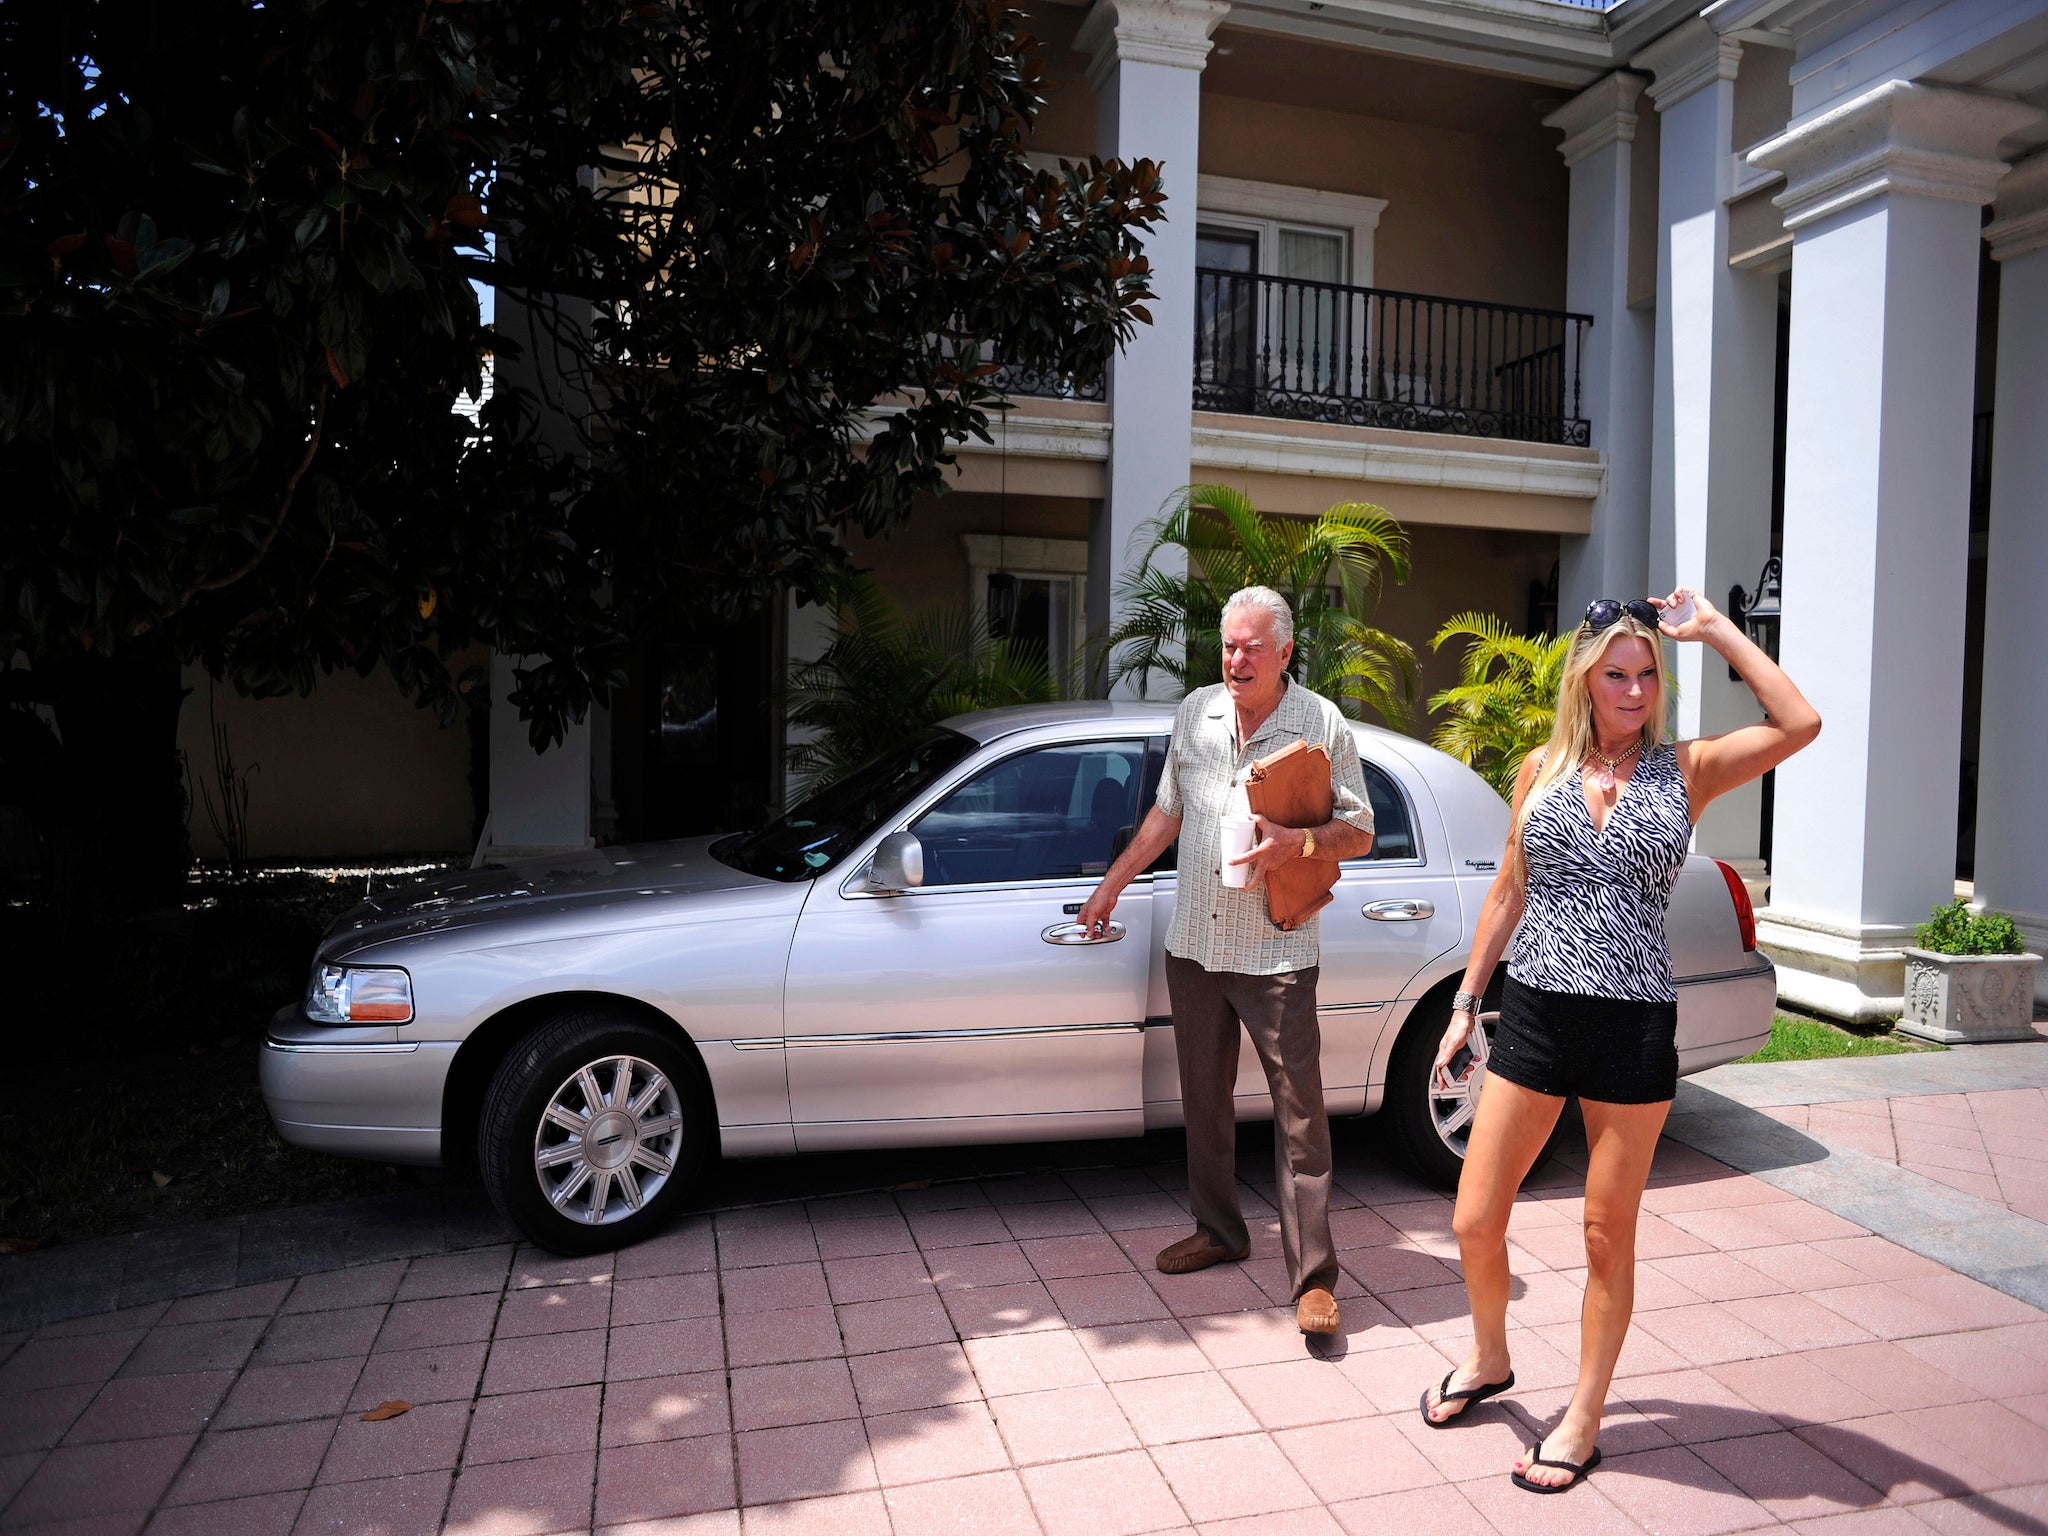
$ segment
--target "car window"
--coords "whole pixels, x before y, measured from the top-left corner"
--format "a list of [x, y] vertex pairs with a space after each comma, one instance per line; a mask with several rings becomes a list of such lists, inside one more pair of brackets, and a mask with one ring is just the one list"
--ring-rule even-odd
[[1388, 775], [1370, 762], [1363, 762], [1368, 800], [1374, 819], [1374, 845], [1368, 857], [1372, 861], [1414, 859], [1418, 853], [1405, 798]]
[[924, 887], [1100, 877], [1108, 868], [1115, 849], [1138, 819], [1146, 743], [1133, 740], [1052, 746], [1024, 752], [1000, 762], [952, 792], [911, 826], [924, 848]]

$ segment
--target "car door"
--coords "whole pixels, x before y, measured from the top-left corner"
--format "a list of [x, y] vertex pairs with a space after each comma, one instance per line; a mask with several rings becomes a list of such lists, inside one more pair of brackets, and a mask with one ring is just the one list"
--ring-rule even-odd
[[790, 1099], [798, 1150], [864, 1145], [1132, 1134], [1142, 1130], [1141, 1061], [1151, 926], [1149, 886], [1135, 886], [1120, 900], [1110, 938], [1087, 941], [1074, 917], [1138, 817], [1147, 743], [1136, 737], [1022, 746], [1001, 753], [902, 821], [923, 845], [923, 884], [893, 895], [870, 891], [860, 873], [814, 890], [798, 923], [787, 972], [784, 1013]]

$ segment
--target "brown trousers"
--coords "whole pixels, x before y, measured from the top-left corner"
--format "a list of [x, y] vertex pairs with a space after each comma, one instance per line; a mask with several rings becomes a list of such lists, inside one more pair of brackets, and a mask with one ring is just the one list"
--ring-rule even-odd
[[1234, 1090], [1240, 1051], [1239, 1024], [1250, 1034], [1270, 1086], [1275, 1111], [1276, 1187], [1284, 1254], [1295, 1297], [1317, 1287], [1334, 1291], [1339, 1272], [1328, 1220], [1333, 1178], [1331, 1144], [1320, 1073], [1320, 1036], [1316, 1008], [1317, 966], [1272, 976], [1208, 971], [1193, 961], [1168, 953], [1166, 965], [1185, 1119], [1191, 1200], [1198, 1229], [1213, 1243], [1237, 1251], [1249, 1243], [1236, 1183]]

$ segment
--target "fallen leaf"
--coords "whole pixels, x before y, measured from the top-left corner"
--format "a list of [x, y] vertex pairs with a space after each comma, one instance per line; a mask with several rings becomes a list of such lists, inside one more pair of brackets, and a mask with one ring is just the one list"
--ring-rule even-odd
[[30, 1253], [46, 1246], [49, 1240], [47, 1237], [0, 1237], [0, 1255], [13, 1255]]
[[152, 1180], [158, 1188], [167, 1187], [172, 1181], [172, 1176], [160, 1170], [152, 1170], [151, 1175]]
[[362, 1422], [379, 1422], [397, 1417], [409, 1412], [414, 1405], [406, 1400], [388, 1400], [360, 1416]]

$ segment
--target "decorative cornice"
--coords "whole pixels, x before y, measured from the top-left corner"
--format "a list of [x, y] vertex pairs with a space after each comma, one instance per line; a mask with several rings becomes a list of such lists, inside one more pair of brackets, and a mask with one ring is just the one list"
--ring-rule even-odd
[[1629, 61], [1631, 68], [1655, 76], [1646, 91], [1657, 111], [1663, 112], [1710, 84], [1736, 79], [1743, 45], [1738, 39], [1717, 33], [1709, 24], [1695, 15], [1636, 54]]
[[2009, 174], [1999, 182], [1993, 209], [1995, 219], [1983, 232], [1993, 260], [2005, 261], [2048, 247], [2048, 149], [2042, 149], [2013, 164]]
[[1229, 12], [1228, 0], [1095, 0], [1076, 35], [1073, 48], [1090, 56], [1086, 71], [1091, 87], [1101, 91], [1119, 62], [1138, 62], [1201, 71], [1211, 49], [1211, 36]]
[[1198, 467], [1564, 497], [1591, 500], [1599, 494], [1606, 469], [1600, 455], [1565, 458], [1518, 453], [1503, 445], [1483, 450], [1418, 445], [1386, 438], [1367, 429], [1338, 438], [1206, 425], [1198, 411], [1192, 436], [1192, 463]]
[[2041, 109], [2007, 97], [1893, 79], [1754, 148], [1747, 154], [1750, 166], [1784, 172], [1788, 187], [1773, 200], [1785, 213], [1785, 227], [1792, 232], [1871, 198], [1896, 193], [1979, 205], [1987, 204], [2008, 167], [1995, 154], [2002, 138], [2043, 118]]
[[[990, 444], [971, 439], [954, 445], [955, 455], [1009, 455], [1016, 458], [1076, 460], [1086, 462], [1107, 462], [1111, 429], [1109, 421], [1033, 416], [1014, 411]], [[866, 420], [854, 431], [855, 442], [871, 442], [885, 420], [901, 412], [901, 406], [883, 405], [870, 408]]]
[[1648, 76], [1620, 69], [1602, 78], [1544, 118], [1543, 124], [1566, 134], [1558, 149], [1569, 167], [1614, 144], [1634, 142], [1639, 118], [1636, 106], [1649, 80]]

